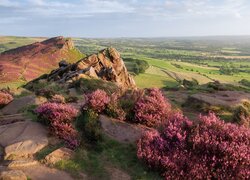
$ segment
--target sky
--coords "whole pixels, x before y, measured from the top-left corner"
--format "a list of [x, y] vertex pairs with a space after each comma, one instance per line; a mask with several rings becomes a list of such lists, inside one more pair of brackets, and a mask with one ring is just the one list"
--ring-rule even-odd
[[0, 0], [0, 35], [27, 36], [42, 36], [49, 37], [62, 35], [69, 37], [89, 37], [93, 38], [110, 37], [161, 37], [184, 36], [203, 36], [226, 35], [250, 35], [250, 0], [67, 0]]

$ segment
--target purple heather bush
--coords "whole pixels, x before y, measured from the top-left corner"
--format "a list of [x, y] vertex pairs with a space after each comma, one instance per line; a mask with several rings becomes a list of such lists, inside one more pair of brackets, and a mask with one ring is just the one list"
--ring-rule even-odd
[[189, 120], [179, 113], [170, 115], [161, 130], [147, 131], [139, 141], [137, 154], [139, 159], [143, 160], [149, 167], [156, 169], [161, 172], [165, 179], [250, 179], [250, 129], [230, 123], [226, 123], [211, 113], [206, 116], [200, 116], [198, 123], [193, 123]]
[[149, 127], [153, 127], [158, 125], [162, 123], [162, 121], [166, 119], [166, 117], [171, 110], [171, 106], [169, 102], [166, 99], [160, 90], [156, 88], [151, 88], [153, 89], [147, 89], [145, 93], [135, 104], [134, 110], [135, 114], [135, 118], [131, 120], [137, 123], [143, 124]]
[[4, 106], [10, 103], [13, 99], [12, 93], [11, 95], [8, 91], [2, 90], [0, 90], [0, 107]]
[[62, 138], [70, 148], [74, 148], [78, 146], [79, 144], [77, 131], [74, 128], [72, 124], [73, 120], [77, 117], [78, 111], [73, 107], [67, 104], [55, 103], [48, 102], [41, 105], [35, 110], [38, 115], [44, 122], [50, 126], [51, 132], [58, 136], [61, 140]]
[[74, 107], [66, 104], [62, 104], [58, 103], [47, 102], [39, 106], [36, 110], [36, 112], [41, 119], [47, 123], [49, 123], [49, 124], [54, 121], [58, 121], [62, 123], [69, 123], [73, 121], [76, 116], [77, 116], [78, 112]]
[[98, 89], [86, 95], [86, 104], [84, 106], [85, 109], [86, 107], [91, 109], [99, 113], [103, 111], [106, 107], [109, 102], [110, 102], [110, 98], [104, 90], [102, 90]]

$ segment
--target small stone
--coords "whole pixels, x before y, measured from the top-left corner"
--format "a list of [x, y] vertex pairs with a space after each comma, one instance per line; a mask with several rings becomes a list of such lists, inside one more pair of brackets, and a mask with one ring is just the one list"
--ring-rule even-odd
[[68, 159], [72, 158], [73, 154], [73, 151], [67, 148], [61, 147], [63, 148], [60, 148], [54, 151], [45, 157], [45, 163], [49, 165], [53, 165], [62, 160], [70, 160]]
[[6, 171], [2, 172], [0, 176], [0, 180], [27, 180], [27, 178], [25, 174], [20, 170], [9, 170], [11, 171]]
[[69, 63], [64, 60], [63, 60], [59, 62], [59, 67], [65, 67], [69, 65]]

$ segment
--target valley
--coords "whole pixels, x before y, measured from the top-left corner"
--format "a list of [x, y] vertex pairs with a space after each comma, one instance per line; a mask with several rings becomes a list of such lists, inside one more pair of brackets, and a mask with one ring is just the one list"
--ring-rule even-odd
[[[228, 176], [242, 178], [248, 177], [249, 159], [245, 154], [249, 153], [250, 103], [250, 37], [214, 37], [172, 38], [117, 38], [111, 39], [71, 38], [57, 37], [49, 39], [38, 37], [4, 37], [0, 38], [0, 172], [12, 170], [21, 177], [32, 179], [51, 177], [63, 179], [109, 179], [114, 180], [147, 179], [180, 178], [206, 177], [210, 176], [224, 178]], [[236, 163], [237, 168], [231, 168], [232, 163]], [[214, 174], [210, 172], [210, 167], [215, 169]], [[179, 166], [184, 170], [180, 175]], [[232, 147], [230, 143], [238, 144]], [[223, 148], [217, 144], [224, 144]], [[222, 166], [215, 166], [217, 162]], [[241, 158], [242, 163], [237, 160]]]

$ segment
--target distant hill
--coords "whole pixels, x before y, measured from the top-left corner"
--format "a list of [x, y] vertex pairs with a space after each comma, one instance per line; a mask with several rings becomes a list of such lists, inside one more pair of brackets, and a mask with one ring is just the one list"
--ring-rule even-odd
[[69, 38], [65, 38], [60, 36], [61, 37], [55, 37], [41, 42], [37, 42], [32, 44], [23, 46], [0, 53], [0, 83], [12, 82], [17, 81], [29, 81], [36, 78], [41, 75], [49, 72], [57, 66], [59, 61], [63, 59], [69, 62], [75, 62], [80, 59], [84, 57], [84, 56], [79, 50], [74, 47], [73, 41]]

